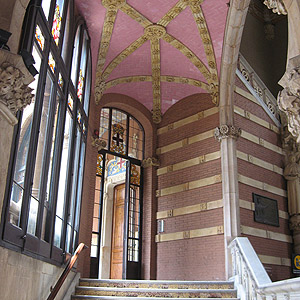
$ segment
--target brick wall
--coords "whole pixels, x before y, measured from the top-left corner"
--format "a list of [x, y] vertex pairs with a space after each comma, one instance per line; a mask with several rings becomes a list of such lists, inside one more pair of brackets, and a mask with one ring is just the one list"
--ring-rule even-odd
[[[251, 235], [248, 230], [247, 233], [242, 235], [248, 237], [258, 255], [263, 257], [261, 259], [268, 273], [273, 281], [289, 278], [291, 274], [291, 268], [285, 264], [291, 258], [292, 244], [286, 240], [291, 239], [291, 233], [288, 227], [287, 206], [287, 198], [283, 194], [286, 190], [286, 182], [282, 174], [284, 159], [282, 152], [279, 132], [275, 124], [260, 105], [236, 92], [234, 100], [234, 105], [269, 123], [274, 130], [262, 126], [262, 122], [257, 122], [235, 113], [234, 121], [236, 126], [241, 128], [244, 133], [246, 132], [263, 140], [262, 144], [240, 137], [237, 143], [237, 150], [251, 156], [262, 161], [261, 165], [252, 163], [251, 158], [244, 160], [238, 157], [238, 173], [248, 178], [264, 183], [269, 186], [272, 186], [272, 190], [242, 182], [239, 183], [239, 198], [253, 204], [253, 193], [276, 200], [278, 204], [278, 208], [281, 213], [279, 220], [279, 227], [259, 223], [254, 220], [254, 211], [241, 207], [240, 212], [241, 225], [251, 229]], [[248, 93], [248, 91], [238, 78], [235, 85]], [[277, 170], [267, 169], [262, 166], [265, 162]], [[274, 150], [268, 148], [264, 146], [266, 142], [275, 146]], [[269, 235], [270, 232], [275, 233], [275, 237]], [[268, 263], [271, 259], [272, 263]]]
[[[170, 237], [169, 241], [161, 241], [157, 243], [157, 279], [194, 280], [213, 280], [224, 279], [224, 237], [222, 233], [213, 233], [209, 236], [201, 236], [193, 237], [193, 232], [223, 225], [223, 209], [219, 207], [215, 209], [192, 212], [186, 212], [181, 215], [165, 217], [161, 219], [164, 223], [164, 232], [160, 233], [161, 237]], [[221, 150], [220, 145], [215, 140], [212, 135], [208, 138], [191, 143], [189, 142], [193, 137], [205, 132], [212, 131], [219, 123], [219, 116], [217, 111], [213, 114], [185, 124], [184, 120], [200, 112], [213, 108], [210, 96], [206, 94], [198, 94], [186, 98], [173, 105], [164, 115], [158, 130], [167, 127], [167, 131], [158, 135], [158, 149], [183, 140], [188, 139], [188, 143], [182, 146], [158, 155], [161, 164], [159, 169], [169, 167], [211, 153]], [[170, 188], [170, 194], [157, 197], [157, 207], [159, 213], [166, 211], [176, 211], [187, 207], [222, 199], [222, 186], [220, 182], [195, 188], [190, 187], [182, 191], [173, 191], [172, 187], [192, 182], [221, 174], [221, 167], [220, 158], [186, 167], [158, 175], [158, 192]], [[181, 120], [183, 125], [171, 130], [173, 124]]]

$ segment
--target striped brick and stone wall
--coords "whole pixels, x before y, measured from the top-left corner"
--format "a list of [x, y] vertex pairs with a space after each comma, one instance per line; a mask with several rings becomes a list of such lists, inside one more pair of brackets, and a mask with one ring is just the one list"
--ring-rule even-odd
[[[242, 236], [248, 237], [250, 241], [270, 276], [273, 281], [289, 278], [291, 270], [292, 237], [288, 225], [287, 200], [286, 183], [283, 176], [284, 158], [280, 137], [280, 130], [253, 96], [249, 93], [247, 89], [241, 81], [237, 79], [235, 88], [234, 107], [234, 116], [235, 126], [242, 128], [242, 133], [237, 142], [237, 154], [239, 189], [239, 196], [241, 231]], [[279, 227], [256, 222], [254, 218], [255, 205], [253, 201], [253, 193], [276, 200], [278, 205], [279, 221]]]
[[163, 222], [164, 230], [156, 235], [157, 251], [157, 279], [194, 280], [211, 280], [224, 279], [224, 239], [221, 174], [220, 151], [220, 145], [214, 138], [214, 130], [219, 124], [218, 108], [212, 104], [210, 96], [206, 94], [197, 94], [184, 99], [175, 104], [165, 113], [157, 131], [158, 139], [157, 155], [160, 161], [160, 166], [157, 171], [158, 188], [156, 192], [157, 200], [157, 213], [156, 217], [158, 222]]

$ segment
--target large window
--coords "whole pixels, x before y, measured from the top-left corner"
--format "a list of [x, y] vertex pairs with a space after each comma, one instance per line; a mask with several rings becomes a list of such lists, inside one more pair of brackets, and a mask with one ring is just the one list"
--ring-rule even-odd
[[63, 262], [63, 253], [72, 253], [78, 242], [79, 220], [88, 119], [91, 71], [90, 43], [87, 31], [83, 22], [75, 24], [73, 0], [32, 0], [28, 6], [23, 28], [23, 36], [20, 52], [32, 54], [35, 68], [38, 72], [32, 85], [34, 99], [32, 103], [19, 113], [19, 122], [15, 131], [15, 142], [12, 149], [11, 162], [11, 172], [9, 176], [7, 185], [5, 214], [2, 240], [26, 252], [35, 253], [46, 258]]

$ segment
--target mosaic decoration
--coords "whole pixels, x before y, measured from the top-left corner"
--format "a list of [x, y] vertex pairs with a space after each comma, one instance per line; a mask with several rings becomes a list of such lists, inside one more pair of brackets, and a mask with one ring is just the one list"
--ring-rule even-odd
[[63, 89], [64, 83], [63, 77], [62, 76], [60, 72], [59, 74], [58, 83], [61, 89]]
[[61, 21], [62, 19], [60, 13], [60, 8], [58, 4], [56, 4], [54, 16], [52, 28], [52, 35], [56, 44], [58, 45], [59, 41], [60, 31], [61, 25]]
[[126, 173], [126, 165], [127, 161], [122, 158], [116, 157], [116, 159], [112, 160], [108, 163], [107, 170], [108, 177], [115, 176], [117, 175]]
[[137, 169], [137, 166], [135, 165], [131, 165], [130, 181], [130, 183], [136, 185], [140, 185], [140, 174]]
[[79, 76], [78, 84], [77, 95], [80, 101], [82, 102], [83, 90], [84, 81], [84, 77], [82, 73], [82, 69], [80, 69]]
[[48, 62], [48, 64], [52, 72], [55, 73], [56, 65], [56, 63], [53, 57], [51, 52], [50, 51]]
[[112, 128], [113, 130], [113, 135], [111, 145], [111, 151], [122, 154], [125, 154], [125, 150], [124, 131], [125, 131], [124, 128], [119, 124], [113, 124]]
[[103, 168], [103, 156], [102, 154], [98, 154], [97, 158], [97, 162], [96, 175], [102, 176]]
[[74, 101], [72, 96], [70, 95], [72, 94], [69, 94], [68, 99], [68, 107], [69, 107], [71, 111], [73, 111], [73, 107]]
[[39, 26], [38, 25], [36, 26], [35, 37], [42, 51], [44, 50], [45, 40], [45, 39]]
[[[153, 96], [153, 121], [158, 124], [161, 119], [161, 82], [174, 82], [193, 85], [210, 92], [212, 98], [212, 102], [217, 106], [219, 102], [217, 66], [212, 42], [201, 6], [203, 0], [196, 1], [192, 0], [179, 0], [161, 19], [157, 24], [154, 24], [124, 0], [102, 0], [102, 4], [107, 8], [103, 29], [97, 65], [95, 96], [96, 102], [98, 105], [104, 92], [111, 87], [124, 83], [150, 81], [152, 82]], [[144, 34], [125, 49], [110, 62], [104, 70], [106, 59], [118, 9], [120, 10], [144, 27]], [[186, 56], [200, 72], [204, 75], [206, 82], [202, 82], [197, 79], [172, 76], [161, 76], [160, 61], [160, 39], [164, 40]], [[192, 11], [203, 45], [206, 56], [207, 62], [205, 63], [184, 44], [166, 32], [169, 23], [188, 7]], [[151, 50], [152, 76], [135, 76], [118, 78], [111, 81], [106, 81], [112, 72], [123, 60], [140, 47], [150, 39]]]

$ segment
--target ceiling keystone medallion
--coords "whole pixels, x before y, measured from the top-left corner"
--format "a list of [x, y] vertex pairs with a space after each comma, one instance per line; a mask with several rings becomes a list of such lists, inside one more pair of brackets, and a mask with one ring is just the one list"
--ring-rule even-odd
[[166, 34], [166, 30], [165, 27], [162, 26], [157, 24], [153, 24], [146, 27], [144, 31], [145, 36], [149, 39], [160, 39]]
[[287, 13], [286, 9], [282, 0], [265, 0], [264, 3], [269, 9], [272, 9], [273, 13], [281, 14], [286, 15]]
[[215, 139], [220, 142], [223, 139], [231, 137], [232, 138], [236, 139], [240, 137], [241, 133], [241, 129], [231, 125], [221, 125], [221, 126], [216, 128], [214, 132]]
[[110, 9], [118, 9], [122, 7], [122, 6], [126, 4], [126, 0], [102, 0], [102, 4], [105, 8]]

